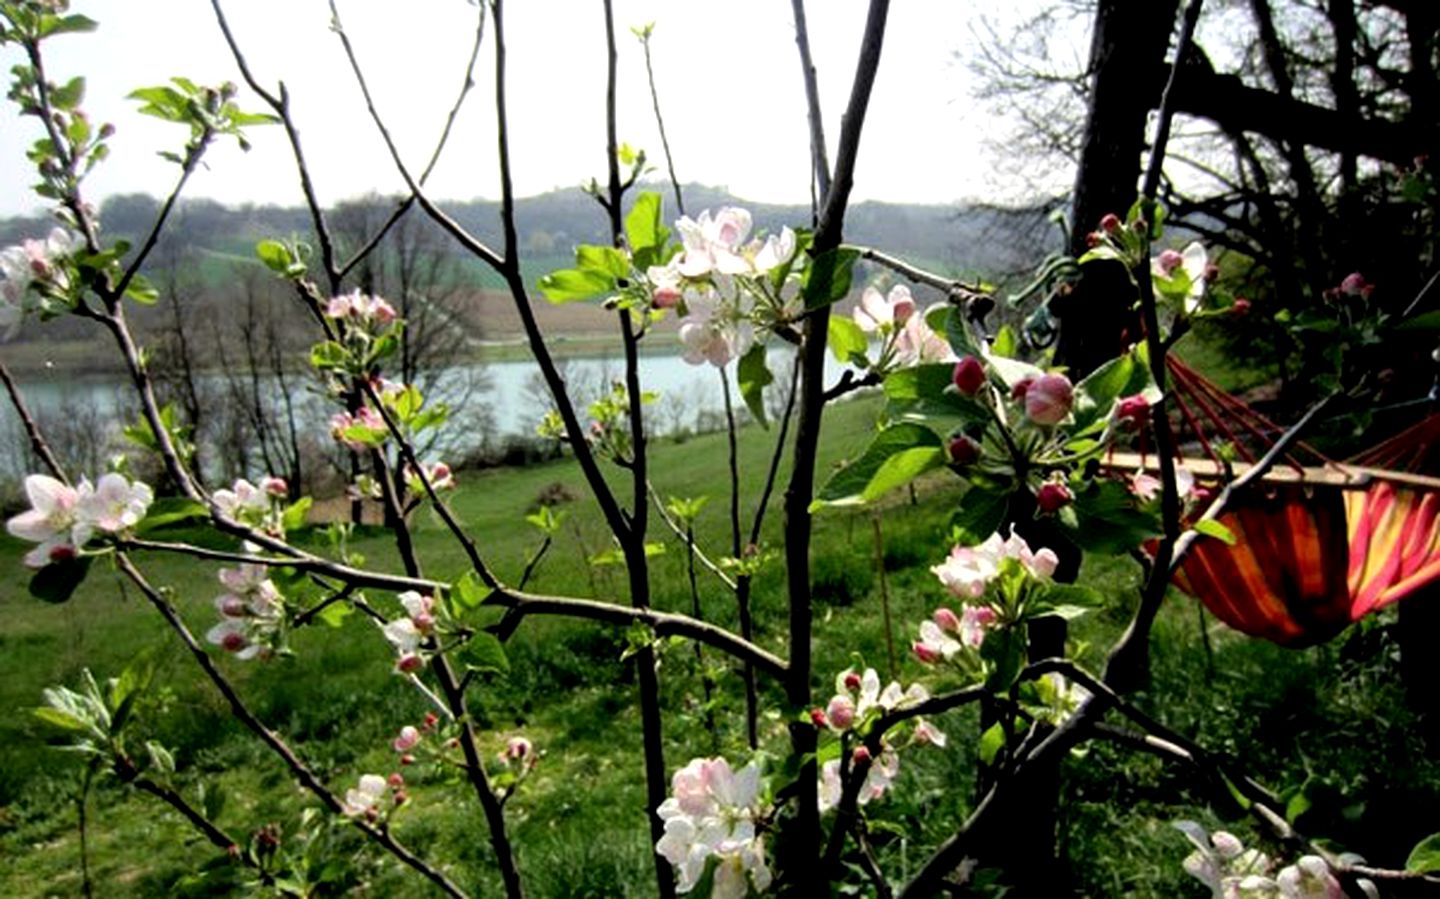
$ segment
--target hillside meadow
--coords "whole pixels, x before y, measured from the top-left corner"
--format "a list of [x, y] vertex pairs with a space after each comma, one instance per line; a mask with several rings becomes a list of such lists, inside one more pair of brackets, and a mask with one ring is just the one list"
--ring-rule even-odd
[[[78, 686], [83, 666], [111, 678], [137, 653], [152, 652], [159, 672], [140, 713], [137, 733], [171, 748], [177, 761], [176, 787], [198, 804], [207, 792], [229, 832], [248, 835], [269, 823], [323, 894], [430, 896], [429, 884], [364, 845], [341, 820], [302, 835], [302, 816], [316, 805], [239, 724], [148, 604], [102, 564], [69, 604], [50, 606], [28, 596], [19, 542], [0, 536], [0, 857], [0, 896], [78, 895], [82, 888], [76, 797], [84, 761], [47, 745], [56, 735], [29, 713], [48, 685]], [[1402, 866], [1407, 848], [1434, 828], [1440, 776], [1400, 692], [1390, 620], [1370, 620], [1328, 645], [1297, 653], [1243, 638], [1202, 617], [1193, 601], [1173, 593], [1154, 636], [1154, 684], [1138, 703], [1173, 728], [1241, 762], [1262, 784], [1294, 794], [1299, 825], [1379, 864]], [[498, 752], [510, 736], [524, 735], [543, 755], [506, 809], [530, 896], [644, 896], [653, 889], [643, 808], [638, 715], [625, 635], [614, 628], [549, 618], [525, 622], [506, 646], [508, 673], [483, 675], [470, 694], [486, 747]], [[944, 557], [957, 480], [942, 474], [871, 509], [832, 509], [820, 515], [813, 548], [817, 609], [817, 689], [858, 660], [889, 673], [881, 597], [893, 614], [896, 675], [906, 684], [926, 672], [907, 652], [917, 624], [946, 598], [928, 567]], [[314, 626], [294, 635], [294, 656], [262, 662], [220, 661], [264, 722], [286, 737], [335, 790], [345, 791], [361, 773], [395, 768], [391, 738], [426, 712], [426, 701], [392, 671], [393, 651], [364, 615], [349, 615], [338, 628]], [[1099, 741], [1065, 765], [1061, 790], [1060, 843], [1081, 895], [1204, 896], [1205, 890], [1180, 869], [1189, 846], [1170, 822], [1187, 817], [1259, 841], [1239, 808], [1151, 758]], [[568, 516], [528, 589], [625, 601], [623, 571], [586, 562], [608, 547], [605, 530], [571, 461], [463, 474], [452, 505], [500, 576], [514, 582], [542, 538], [524, 519], [542, 495], [574, 498], [554, 507]], [[229, 889], [234, 871], [172, 811], [102, 776], [87, 809], [90, 874], [99, 896], [211, 895]], [[936, 721], [949, 736], [947, 749], [907, 752], [898, 789], [868, 808], [882, 865], [897, 877], [910, 870], [963, 819], [973, 802], [978, 716], [965, 710]], [[743, 692], [738, 671], [679, 643], [660, 654], [668, 768], [699, 754], [744, 758]], [[478, 808], [455, 774], [419, 766], [406, 772], [411, 801], [392, 820], [398, 836], [479, 895], [499, 886]], [[654, 486], [662, 496], [710, 497], [698, 519], [699, 541], [719, 557], [728, 545], [726, 438], [714, 434], [653, 445]], [[1083, 664], [1096, 671], [1134, 604], [1139, 567], [1124, 558], [1092, 562], [1082, 578], [1105, 593], [1106, 608], [1076, 622], [1071, 635]], [[214, 623], [215, 565], [151, 554], [136, 558], [153, 582], [168, 586], [195, 632]], [[879, 404], [863, 398], [832, 408], [823, 438], [822, 472], [864, 447]], [[656, 521], [656, 606], [682, 611], [691, 607], [684, 546]], [[759, 642], [783, 654], [783, 572], [777, 561], [761, 571], [754, 596]], [[431, 514], [414, 517], [427, 575], [449, 579], [464, 573], [463, 557]], [[757, 499], [775, 433], [748, 426], [739, 439], [743, 507]], [[762, 681], [762, 749], [782, 757], [787, 716], [778, 688]], [[702, 569], [699, 584], [706, 619], [734, 624], [733, 598]], [[349, 548], [382, 569], [395, 561], [385, 533], [373, 527], [356, 534]], [[762, 541], [771, 548], [783, 541], [782, 473]], [[700, 664], [717, 683], [712, 705], [705, 705]], [[318, 525], [306, 538], [315, 549], [326, 545]]]

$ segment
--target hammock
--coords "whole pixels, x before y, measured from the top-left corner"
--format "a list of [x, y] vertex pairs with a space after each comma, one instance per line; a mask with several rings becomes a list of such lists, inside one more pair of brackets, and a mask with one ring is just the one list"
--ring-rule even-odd
[[[1440, 579], [1440, 479], [1427, 476], [1440, 463], [1440, 416], [1436, 414], [1357, 457], [1352, 464], [1335, 464], [1302, 444], [1301, 448], [1325, 462], [1308, 468], [1290, 456], [1247, 491], [1232, 498], [1220, 520], [1236, 538], [1233, 545], [1209, 538], [1196, 541], [1172, 581], [1179, 589], [1201, 600], [1214, 615], [1236, 630], [1289, 647], [1303, 647], [1330, 640], [1350, 624]], [[1181, 428], [1197, 437], [1204, 457], [1178, 460], [1203, 481], [1241, 473], [1281, 429], [1172, 358]], [[1224, 435], [1244, 463], [1227, 466], [1209, 440], [1202, 419]], [[1111, 469], [1154, 468], [1141, 456], [1113, 454], [1106, 464]]]

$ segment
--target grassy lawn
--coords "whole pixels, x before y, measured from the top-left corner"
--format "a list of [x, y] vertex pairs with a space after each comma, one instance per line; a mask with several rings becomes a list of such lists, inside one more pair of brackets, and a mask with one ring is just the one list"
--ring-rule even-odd
[[[1372, 622], [1326, 646], [1295, 653], [1244, 639], [1213, 625], [1207, 652], [1194, 603], [1176, 595], [1162, 614], [1154, 640], [1155, 679], [1139, 703], [1172, 727], [1242, 761], [1258, 780], [1278, 790], [1310, 782], [1313, 806], [1298, 823], [1380, 864], [1398, 865], [1417, 838], [1439, 829], [1440, 781], [1402, 699], [1386, 622]], [[75, 796], [83, 761], [45, 746], [48, 732], [26, 712], [49, 684], [77, 685], [82, 667], [112, 677], [139, 651], [156, 651], [160, 672], [137, 731], [175, 751], [178, 787], [193, 799], [202, 783], [226, 797], [219, 823], [238, 836], [277, 822], [296, 852], [301, 811], [316, 804], [294, 786], [283, 767], [229, 718], [226, 707], [143, 598], [99, 565], [71, 603], [53, 607], [28, 597], [20, 544], [0, 535], [0, 796], [0, 896], [76, 895], [81, 890]], [[532, 896], [607, 896], [652, 894], [632, 670], [621, 659], [625, 636], [610, 627], [550, 619], [527, 621], [507, 645], [510, 673], [483, 678], [471, 691], [472, 706], [489, 750], [523, 732], [545, 755], [506, 809], [523, 873]], [[363, 772], [394, 770], [390, 738], [426, 711], [424, 699], [391, 672], [392, 652], [373, 624], [354, 614], [337, 629], [314, 627], [294, 636], [295, 656], [262, 663], [220, 660], [264, 722], [285, 736], [334, 789], [344, 792]], [[906, 651], [917, 623], [944, 599], [928, 568], [944, 556], [955, 480], [947, 475], [922, 482], [917, 505], [898, 495], [878, 512], [885, 548], [876, 560], [874, 510], [822, 512], [812, 549], [816, 586], [816, 683], [819, 691], [858, 654], [883, 672], [887, 666], [881, 607], [881, 571], [894, 618], [900, 680], [908, 684], [924, 671]], [[1063, 770], [1060, 842], [1085, 895], [1205, 895], [1179, 868], [1189, 848], [1169, 822], [1187, 816], [1255, 838], [1239, 811], [1216, 806], [1183, 774], [1106, 744], [1095, 744]], [[570, 491], [567, 522], [529, 589], [628, 602], [621, 569], [589, 566], [585, 558], [609, 547], [607, 535], [573, 463], [465, 473], [452, 504], [502, 578], [514, 583], [540, 538], [522, 519], [543, 492]], [[185, 878], [217, 854], [168, 809], [110, 779], [102, 779], [90, 806], [90, 866], [100, 896], [200, 895], [206, 888]], [[881, 861], [895, 878], [913, 870], [972, 807], [978, 719], [959, 711], [938, 721], [951, 737], [948, 750], [907, 752], [899, 789], [869, 810], [905, 835], [879, 837]], [[451, 776], [417, 771], [407, 775], [412, 802], [392, 822], [399, 837], [478, 894], [494, 895], [499, 887], [478, 806]], [[668, 766], [673, 770], [695, 755], [745, 756], [739, 674], [706, 656], [718, 677], [717, 732], [709, 733], [693, 647], [676, 645], [661, 655]], [[722, 556], [729, 544], [724, 436], [710, 435], [652, 447], [654, 482], [662, 496], [710, 496], [698, 523], [700, 543]], [[1078, 622], [1072, 634], [1080, 660], [1094, 671], [1129, 617], [1139, 573], [1128, 558], [1090, 562], [1083, 578], [1107, 594], [1107, 609]], [[368, 895], [431, 895], [427, 885], [338, 826], [317, 839], [314, 856], [351, 859], [360, 880], [347, 886]], [[202, 632], [214, 621], [215, 565], [155, 554], [137, 560], [153, 582], [170, 586], [193, 631]], [[821, 470], [864, 447], [876, 406], [862, 401], [838, 405], [827, 420]], [[689, 610], [684, 547], [652, 520], [651, 537], [667, 547], [654, 561], [656, 606]], [[784, 655], [784, 571], [777, 561], [760, 574], [754, 595], [758, 641]], [[464, 572], [464, 558], [432, 515], [414, 519], [426, 574], [448, 580]], [[743, 508], [758, 498], [774, 435], [752, 427], [741, 435]], [[779, 692], [764, 682], [763, 744], [777, 760], [785, 744]], [[706, 619], [733, 624], [733, 599], [702, 573], [701, 591]], [[394, 553], [383, 533], [366, 532], [352, 546], [377, 568], [391, 565]], [[773, 548], [783, 543], [782, 475], [762, 542]], [[614, 468], [616, 488], [625, 489], [627, 473]]]

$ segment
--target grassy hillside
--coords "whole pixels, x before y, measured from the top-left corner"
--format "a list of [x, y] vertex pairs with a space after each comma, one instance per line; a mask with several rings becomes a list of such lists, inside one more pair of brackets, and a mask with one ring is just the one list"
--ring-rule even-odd
[[[179, 787], [193, 798], [203, 782], [227, 798], [219, 821], [237, 835], [276, 822], [295, 851], [301, 810], [315, 805], [238, 725], [147, 604], [101, 566], [71, 603], [51, 607], [27, 596], [18, 542], [0, 536], [0, 764], [0, 896], [76, 895], [81, 881], [74, 803], [81, 760], [45, 747], [47, 731], [26, 713], [48, 684], [76, 685], [82, 668], [111, 677], [139, 650], [157, 650], [161, 674], [140, 728], [176, 751]], [[1155, 637], [1156, 683], [1140, 703], [1175, 728], [1242, 760], [1261, 781], [1278, 788], [1311, 779], [1317, 804], [1300, 822], [1381, 864], [1399, 864], [1413, 840], [1435, 829], [1440, 782], [1401, 699], [1386, 629], [1373, 623], [1331, 645], [1290, 653], [1212, 628], [1213, 655], [1202, 646], [1195, 605], [1177, 595], [1162, 615]], [[529, 895], [537, 896], [651, 895], [632, 670], [620, 659], [625, 639], [615, 629], [553, 619], [525, 623], [508, 645], [510, 674], [489, 677], [472, 689], [474, 711], [488, 750], [523, 732], [545, 755], [507, 809]], [[888, 668], [880, 603], [882, 571], [895, 619], [899, 677], [907, 683], [923, 672], [905, 650], [917, 623], [944, 598], [928, 567], [945, 555], [954, 479], [944, 476], [920, 484], [918, 506], [902, 494], [875, 510], [822, 513], [815, 538], [817, 690], [859, 655], [883, 672]], [[296, 635], [294, 656], [260, 663], [220, 660], [265, 722], [291, 740], [332, 787], [344, 792], [361, 772], [393, 769], [392, 736], [426, 711], [422, 699], [391, 671], [392, 652], [374, 626], [355, 614], [338, 629], [314, 628]], [[1147, 759], [1101, 743], [1065, 766], [1060, 839], [1084, 895], [1203, 896], [1179, 867], [1189, 849], [1169, 821], [1230, 815], [1228, 827], [1252, 839], [1235, 810], [1211, 809], [1197, 785]], [[561, 536], [530, 586], [533, 590], [626, 600], [622, 572], [585, 563], [607, 540], [575, 466], [561, 463], [464, 475], [453, 505], [501, 577], [514, 581], [540, 538], [521, 520], [542, 492], [574, 494]], [[215, 855], [175, 814], [107, 778], [89, 808], [91, 869], [100, 896], [200, 895], [184, 877]], [[971, 809], [978, 724], [972, 711], [940, 719], [951, 740], [947, 750], [907, 753], [898, 791], [869, 808], [875, 821], [890, 822], [903, 839], [874, 824], [881, 861], [894, 877], [912, 869]], [[495, 894], [497, 883], [477, 806], [451, 775], [408, 773], [412, 801], [393, 821], [399, 836], [479, 894]], [[704, 708], [693, 648], [668, 648], [660, 664], [671, 770], [697, 755], [744, 756], [739, 677], [707, 654], [721, 687], [713, 710]], [[700, 539], [720, 555], [727, 544], [724, 437], [712, 435], [654, 447], [655, 486], [663, 495], [710, 496], [700, 519]], [[1074, 634], [1081, 660], [1092, 669], [1127, 619], [1139, 573], [1123, 559], [1091, 564], [1084, 577], [1109, 597], [1106, 611], [1081, 621]], [[355, 860], [361, 881], [336, 884], [335, 890], [387, 896], [430, 895], [423, 881], [366, 848], [339, 825], [314, 855]], [[215, 566], [165, 555], [139, 559], [154, 582], [170, 586], [192, 629], [202, 631], [214, 621]], [[824, 433], [823, 470], [864, 445], [876, 406], [862, 400], [834, 408]], [[775, 563], [760, 575], [755, 594], [758, 640], [783, 654], [783, 570]], [[443, 579], [460, 575], [465, 562], [435, 520], [424, 513], [415, 520], [426, 574]], [[656, 526], [667, 552], [655, 560], [658, 607], [689, 609], [683, 547]], [[742, 434], [740, 463], [747, 506], [757, 495], [773, 435], [753, 428]], [[780, 696], [764, 683], [763, 742], [777, 760], [784, 746]], [[701, 575], [705, 617], [731, 624], [733, 600]], [[352, 545], [377, 567], [393, 562], [385, 534], [370, 530]], [[764, 542], [777, 547], [785, 533], [776, 495]], [[877, 563], [873, 530], [878, 519], [886, 547]], [[713, 737], [702, 725], [711, 713], [719, 724]]]

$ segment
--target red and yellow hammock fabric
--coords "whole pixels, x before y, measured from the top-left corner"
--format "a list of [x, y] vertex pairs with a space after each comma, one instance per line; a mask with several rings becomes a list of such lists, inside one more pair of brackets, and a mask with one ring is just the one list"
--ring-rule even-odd
[[[1199, 600], [1224, 623], [1241, 632], [1297, 648], [1328, 641], [1353, 622], [1440, 580], [1440, 441], [1440, 414], [1434, 414], [1340, 466], [1302, 443], [1300, 448], [1327, 463], [1320, 469], [1307, 469], [1291, 458], [1232, 502], [1220, 520], [1236, 538], [1233, 545], [1209, 537], [1195, 542], [1172, 583]], [[1262, 455], [1282, 429], [1173, 357], [1167, 359], [1178, 415], [1171, 423], [1178, 439], [1188, 437], [1197, 442], [1204, 457], [1184, 461], [1193, 470], [1207, 470], [1213, 479], [1229, 467], [1211, 440], [1221, 436], [1246, 466]]]
[[1254, 491], [1219, 519], [1237, 537], [1233, 546], [1214, 538], [1195, 543], [1173, 583], [1201, 600], [1217, 617], [1236, 630], [1293, 648], [1328, 641], [1349, 624], [1407, 596], [1440, 577], [1440, 493], [1423, 487], [1377, 479], [1360, 489], [1296, 484], [1268, 485]]

